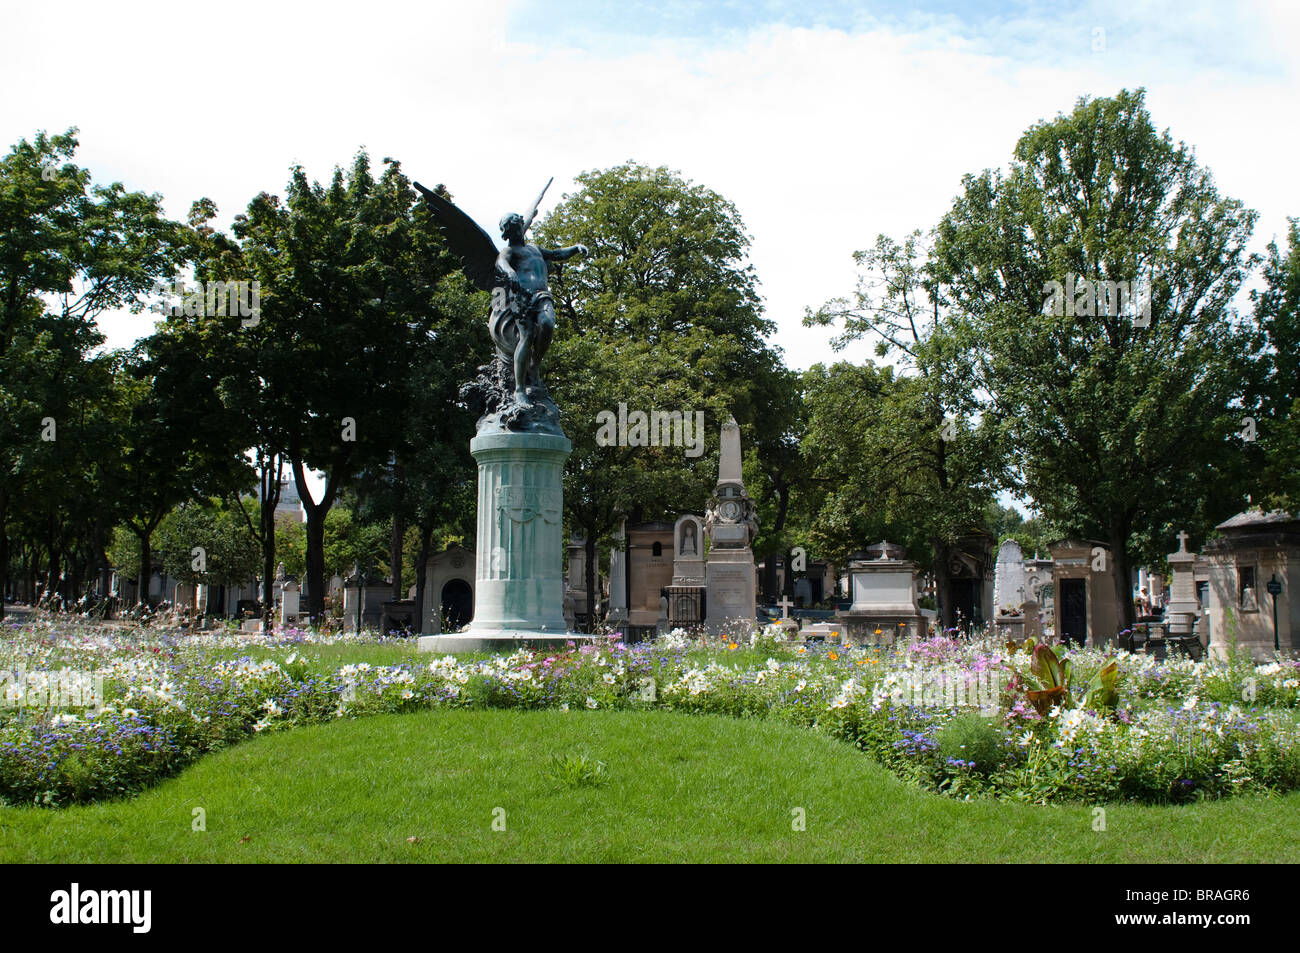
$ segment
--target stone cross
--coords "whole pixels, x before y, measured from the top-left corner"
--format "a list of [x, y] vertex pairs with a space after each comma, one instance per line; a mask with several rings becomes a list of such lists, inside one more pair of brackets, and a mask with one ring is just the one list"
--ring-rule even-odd
[[1180, 545], [1179, 552], [1186, 552], [1186, 542], [1190, 535], [1184, 530], [1179, 532], [1177, 536]]
[[783, 595], [781, 600], [776, 603], [782, 610], [782, 619], [784, 620], [789, 618], [788, 610], [795, 604], [789, 599], [788, 595]]

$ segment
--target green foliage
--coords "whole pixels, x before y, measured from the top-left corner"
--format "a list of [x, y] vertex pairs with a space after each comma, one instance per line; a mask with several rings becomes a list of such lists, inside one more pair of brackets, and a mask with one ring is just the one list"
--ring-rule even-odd
[[277, 567], [283, 564], [286, 575], [291, 575], [298, 579], [304, 579], [306, 567], [306, 533], [304, 525], [296, 519], [281, 515], [276, 518], [275, 539], [275, 558]]
[[606, 769], [607, 765], [584, 752], [578, 753], [553, 754], [547, 772], [553, 780], [570, 787], [593, 787], [605, 785], [609, 779]]
[[[1011, 487], [1037, 502], [1047, 520], [1069, 534], [1106, 541], [1117, 592], [1126, 589], [1133, 560], [1155, 561], [1168, 550], [1173, 530], [1183, 524], [1196, 536], [1242, 507], [1250, 454], [1237, 435], [1249, 381], [1257, 377], [1251, 335], [1231, 304], [1254, 260], [1245, 249], [1257, 215], [1217, 192], [1210, 173], [1196, 164], [1192, 150], [1154, 129], [1141, 92], [1121, 91], [1114, 99], [1081, 100], [1072, 113], [1032, 126], [1019, 141], [1009, 170], [965, 177], [962, 193], [938, 226], [929, 272], [951, 314], [946, 334], [966, 360], [969, 392], [980, 395], [980, 417], [999, 429], [1015, 457]], [[1116, 308], [1093, 314], [1054, 313], [1048, 289], [1070, 278], [1132, 283], [1151, 292], [1149, 327]], [[1129, 600], [1121, 598], [1122, 623], [1132, 620]], [[1135, 487], [1159, 487], [1158, 492], [1135, 492]]]
[[973, 713], [964, 713], [956, 716], [941, 728], [937, 735], [940, 758], [967, 763], [973, 771], [988, 775], [1001, 764], [1005, 756], [1005, 743], [1004, 732], [992, 719]]
[[805, 315], [804, 325], [843, 327], [832, 343], [838, 349], [862, 338], [874, 344], [877, 354], [896, 366], [816, 365], [803, 376], [808, 425], [802, 448], [805, 458], [814, 461], [813, 479], [820, 491], [811, 533], [820, 550], [840, 562], [866, 541], [886, 537], [906, 545], [910, 557], [944, 574], [950, 552], [961, 536], [980, 531], [1009, 456], [992, 425], [971, 419], [975, 406], [966, 367], [970, 358], [949, 339], [948, 322], [924, 272], [927, 250], [918, 231], [899, 242], [881, 234], [872, 248], [854, 253], [861, 273], [853, 299], [838, 298]]
[[1285, 254], [1280, 251], [1275, 241], [1269, 244], [1263, 270], [1264, 288], [1252, 291], [1254, 314], [1264, 346], [1263, 369], [1256, 382], [1258, 389], [1252, 408], [1257, 416], [1259, 442], [1262, 458], [1258, 479], [1262, 500], [1271, 506], [1295, 512], [1300, 509], [1300, 468], [1295, 465], [1297, 451], [1300, 447], [1300, 219], [1292, 218], [1288, 222]]
[[[134, 509], [119, 477], [125, 460], [135, 448], [135, 433], [122, 425], [117, 355], [96, 353], [104, 341], [96, 326], [96, 317], [112, 309], [142, 310], [140, 300], [158, 276], [171, 273], [187, 259], [189, 237], [185, 227], [162, 216], [161, 196], [127, 191], [120, 183], [94, 185], [90, 171], [72, 162], [78, 145], [75, 128], [61, 134], [19, 141], [0, 161], [0, 338], [0, 588], [10, 568], [10, 543], [16, 539], [29, 554], [43, 548], [55, 578], [64, 560], [89, 574], [100, 567], [119, 506]], [[175, 499], [181, 481], [160, 468], [153, 475]], [[171, 465], [183, 470], [185, 460], [172, 458]]]
[[[337, 167], [326, 184], [310, 180], [302, 167], [293, 167], [284, 199], [263, 192], [252, 200], [233, 228], [240, 266], [262, 283], [262, 320], [254, 327], [241, 329], [238, 344], [248, 370], [234, 398], [248, 418], [267, 422], [257, 445], [287, 455], [307, 513], [305, 571], [311, 616], [322, 613], [326, 578], [325, 521], [343, 489], [359, 485], [383, 515], [439, 523], [474, 475], [465, 456], [470, 414], [452, 409], [456, 388], [489, 353], [486, 329], [473, 316], [487, 312], [484, 297], [471, 295], [454, 259], [397, 161], [386, 158], [382, 175], [374, 177], [367, 153], [359, 152], [347, 170]], [[317, 500], [304, 491], [307, 467], [323, 472], [327, 481]], [[221, 263], [223, 251], [214, 245], [214, 259]]]
[[[171, 512], [163, 519], [158, 528], [157, 547], [164, 571], [173, 578], [195, 583], [204, 582], [221, 585], [240, 585], [257, 576], [259, 569], [259, 552], [242, 516], [221, 505], [209, 502], [206, 506], [195, 503], [186, 504]], [[201, 567], [196, 569], [195, 547], [203, 549]]]
[[[762, 316], [754, 271], [748, 260], [749, 239], [736, 207], [721, 196], [666, 169], [627, 164], [578, 175], [579, 190], [556, 206], [536, 228], [536, 240], [546, 248], [585, 243], [592, 254], [558, 268], [552, 279], [559, 327], [542, 373], [564, 414], [566, 432], [575, 445], [565, 469], [566, 521], [572, 531], [606, 544], [621, 520], [675, 519], [683, 510], [702, 508], [716, 480], [719, 427], [733, 413], [742, 428], [744, 443], [768, 481], [759, 490], [765, 527], [781, 525], [789, 505], [789, 488], [779, 484], [797, 444], [797, 391], [777, 352], [763, 341], [775, 326]], [[687, 457], [684, 447], [603, 447], [596, 442], [601, 412], [617, 413], [622, 403], [630, 410], [704, 412], [703, 454]], [[779, 529], [767, 545], [783, 546]]]

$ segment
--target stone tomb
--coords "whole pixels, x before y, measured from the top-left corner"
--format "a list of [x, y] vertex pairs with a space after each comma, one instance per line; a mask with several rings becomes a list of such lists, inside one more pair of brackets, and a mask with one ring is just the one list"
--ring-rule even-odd
[[647, 635], [652, 636], [660, 615], [662, 591], [672, 584], [674, 571], [674, 526], [670, 523], [657, 521], [629, 525], [626, 530], [628, 550], [627, 555], [630, 579], [628, 610], [628, 638], [635, 641]]
[[1300, 518], [1285, 512], [1252, 510], [1237, 515], [1216, 527], [1223, 535], [1205, 545], [1205, 555], [1208, 559], [1210, 653], [1219, 659], [1228, 656], [1232, 642], [1248, 650], [1256, 660], [1270, 659], [1274, 653], [1274, 614], [1276, 610], [1278, 650], [1284, 655], [1300, 656], [1300, 600], [1293, 597], [1293, 588], [1300, 579]]
[[991, 534], [980, 532], [959, 537], [954, 544], [945, 548], [943, 568], [938, 587], [938, 600], [942, 624], [945, 628], [956, 627], [967, 629], [987, 623], [993, 618], [994, 602], [995, 565], [991, 554], [995, 540]]
[[994, 599], [995, 613], [1001, 615], [1011, 612], [1018, 614], [1024, 601], [1029, 597], [1026, 585], [1026, 578], [1023, 552], [1016, 540], [1005, 540], [999, 547], [995, 567]]
[[875, 644], [891, 644], [925, 635], [925, 622], [917, 602], [915, 564], [903, 558], [905, 554], [903, 547], [883, 542], [868, 549], [868, 556], [880, 553], [876, 558], [854, 559], [849, 562], [849, 577], [852, 602], [848, 610], [837, 613], [837, 620], [844, 624], [848, 640], [858, 643]]
[[1094, 540], [1066, 539], [1049, 544], [1054, 566], [1052, 581], [1055, 606], [1054, 621], [1056, 638], [1060, 641], [1078, 645], [1088, 644], [1097, 647], [1116, 647], [1119, 612], [1111, 568], [1111, 554], [1104, 544]]
[[357, 628], [358, 602], [360, 602], [360, 627], [380, 629], [383, 619], [383, 604], [392, 598], [392, 584], [381, 580], [374, 582], [367, 581], [358, 589], [356, 576], [346, 579], [344, 590], [344, 605], [342, 622], [345, 630], [353, 631]]
[[420, 629], [422, 636], [460, 631], [473, 617], [475, 588], [475, 552], [457, 545], [453, 545], [429, 558], [425, 571], [425, 588], [423, 614]]

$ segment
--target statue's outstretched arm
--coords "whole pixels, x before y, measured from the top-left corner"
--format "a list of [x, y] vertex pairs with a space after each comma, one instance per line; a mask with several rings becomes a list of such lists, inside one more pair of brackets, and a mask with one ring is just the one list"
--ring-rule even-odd
[[543, 259], [547, 261], [565, 261], [579, 254], [586, 256], [590, 253], [586, 245], [580, 244], [559, 249], [540, 249]]

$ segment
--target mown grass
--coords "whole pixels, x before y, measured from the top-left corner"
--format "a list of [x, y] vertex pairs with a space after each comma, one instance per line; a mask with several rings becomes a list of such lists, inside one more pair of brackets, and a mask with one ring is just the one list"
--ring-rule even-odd
[[[1276, 798], [1244, 798], [1181, 807], [1107, 806], [1103, 832], [1089, 806], [1043, 807], [992, 801], [962, 802], [926, 793], [901, 781], [852, 748], [827, 737], [776, 722], [658, 712], [529, 712], [493, 710], [432, 712], [344, 721], [262, 736], [209, 757], [133, 800], [57, 810], [0, 808], [0, 862], [488, 862], [603, 861], [1179, 863], [1300, 861], [1300, 792]], [[600, 783], [581, 783], [585, 771], [556, 771], [556, 759], [603, 766]], [[193, 809], [205, 810], [206, 831], [193, 831]], [[795, 808], [804, 810], [806, 830], [794, 830]]]

